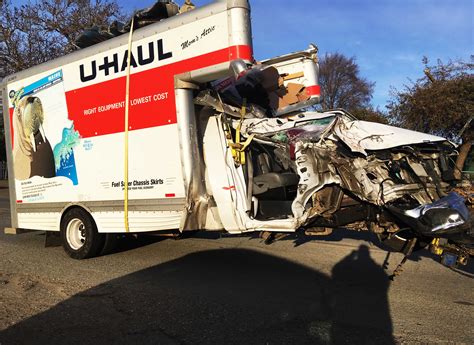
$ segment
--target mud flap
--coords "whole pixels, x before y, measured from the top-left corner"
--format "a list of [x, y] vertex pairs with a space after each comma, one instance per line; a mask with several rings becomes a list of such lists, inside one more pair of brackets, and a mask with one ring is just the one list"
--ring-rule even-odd
[[50, 231], [46, 231], [45, 234], [45, 247], [58, 247], [62, 245], [61, 241], [60, 232]]

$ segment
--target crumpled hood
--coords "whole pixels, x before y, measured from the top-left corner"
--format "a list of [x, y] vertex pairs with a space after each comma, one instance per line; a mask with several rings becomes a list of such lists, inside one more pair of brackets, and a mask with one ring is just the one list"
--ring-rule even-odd
[[[279, 142], [288, 140], [296, 142], [301, 139], [307, 142], [315, 142], [324, 137], [343, 142], [354, 152], [361, 153], [367, 156], [367, 151], [374, 151], [425, 143], [443, 142], [448, 140], [442, 137], [382, 124], [354, 119], [339, 111], [321, 113], [315, 112], [303, 112], [289, 117], [281, 118], [245, 119], [241, 124], [241, 133], [248, 136], [253, 134], [260, 137], [266, 137], [273, 141]], [[307, 132], [307, 135], [298, 135], [293, 139], [290, 134], [288, 139], [283, 136], [274, 136], [278, 133], [287, 133], [296, 129]], [[235, 120], [236, 128], [239, 121]]]
[[447, 140], [445, 138], [415, 131], [405, 129], [378, 123], [356, 120], [351, 121], [343, 118], [339, 118], [334, 126], [334, 134], [347, 145], [350, 147], [353, 152], [358, 152], [367, 155], [367, 149], [372, 151], [379, 150], [388, 149], [400, 146], [434, 142], [442, 142]]

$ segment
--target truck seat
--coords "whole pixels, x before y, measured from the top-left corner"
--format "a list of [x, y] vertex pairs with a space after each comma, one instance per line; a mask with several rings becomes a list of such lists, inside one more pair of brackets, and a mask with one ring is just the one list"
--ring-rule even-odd
[[253, 195], [261, 195], [266, 194], [271, 191], [277, 192], [280, 190], [284, 195], [281, 196], [286, 196], [288, 189], [295, 189], [298, 184], [299, 180], [299, 176], [297, 174], [289, 172], [278, 173], [272, 172], [268, 172], [270, 173], [265, 173], [258, 176], [254, 177], [253, 186]]

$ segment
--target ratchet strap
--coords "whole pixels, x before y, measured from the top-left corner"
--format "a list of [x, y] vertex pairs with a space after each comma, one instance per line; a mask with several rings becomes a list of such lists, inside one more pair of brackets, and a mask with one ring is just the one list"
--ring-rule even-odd
[[124, 144], [124, 210], [124, 222], [125, 232], [130, 232], [129, 226], [128, 207], [128, 199], [129, 195], [128, 191], [129, 169], [129, 109], [130, 87], [130, 81], [131, 59], [132, 40], [134, 27], [134, 17], [132, 17], [131, 27], [129, 35], [127, 57], [126, 83], [125, 112]]
[[245, 151], [253, 139], [255, 135], [253, 134], [248, 137], [247, 140], [242, 143], [241, 140], [241, 126], [246, 114], [246, 100], [244, 97], [243, 104], [241, 110], [241, 115], [239, 123], [236, 129], [235, 143], [232, 139], [230, 128], [227, 128], [227, 137], [228, 145], [231, 149], [234, 160], [236, 164], [242, 165], [246, 164]]

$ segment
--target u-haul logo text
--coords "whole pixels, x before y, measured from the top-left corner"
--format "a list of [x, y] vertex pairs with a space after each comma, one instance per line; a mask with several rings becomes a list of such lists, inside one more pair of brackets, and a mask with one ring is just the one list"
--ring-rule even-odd
[[[112, 73], [114, 74], [125, 71], [127, 67], [128, 50], [126, 50], [120, 57], [118, 52], [110, 56], [105, 56], [102, 61], [93, 60], [89, 62], [87, 67], [83, 64], [79, 65], [80, 75], [81, 82], [88, 82], [93, 80], [97, 77], [98, 73], [102, 73], [106, 76], [108, 76]], [[130, 66], [133, 68], [150, 64], [156, 61], [160, 61], [172, 58], [173, 54], [165, 51], [162, 38], [157, 40], [147, 43], [149, 44], [137, 45], [135, 54], [132, 50], [130, 61]]]

